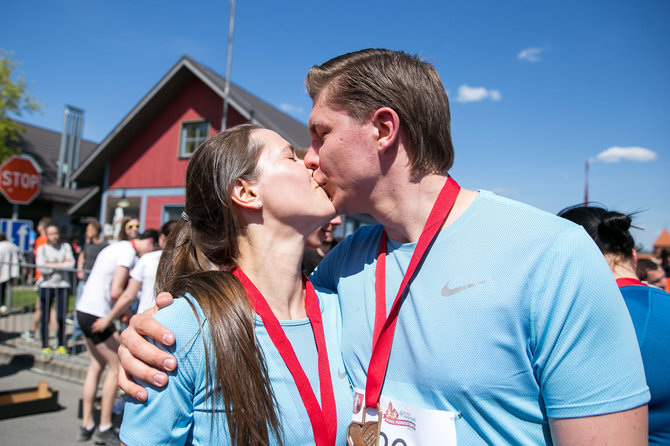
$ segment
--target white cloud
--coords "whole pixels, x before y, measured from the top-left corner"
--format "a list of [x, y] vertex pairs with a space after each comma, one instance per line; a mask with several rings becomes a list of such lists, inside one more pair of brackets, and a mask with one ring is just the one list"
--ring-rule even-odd
[[530, 62], [539, 62], [541, 59], [540, 55], [545, 50], [542, 48], [532, 47], [524, 49], [518, 54], [517, 58], [520, 60], [524, 60]]
[[501, 94], [499, 90], [490, 90], [483, 87], [471, 87], [465, 84], [458, 87], [458, 95], [455, 100], [459, 102], [474, 102], [481, 101], [487, 99], [494, 101], [498, 101], [502, 98]]
[[283, 103], [279, 105], [279, 109], [287, 113], [291, 113], [298, 114], [303, 113], [304, 109], [302, 107], [296, 106], [287, 103]]
[[607, 163], [614, 163], [622, 161], [648, 162], [653, 161], [657, 158], [657, 154], [653, 151], [649, 149], [641, 147], [625, 147], [613, 146], [601, 152], [596, 156], [595, 161], [599, 161]]

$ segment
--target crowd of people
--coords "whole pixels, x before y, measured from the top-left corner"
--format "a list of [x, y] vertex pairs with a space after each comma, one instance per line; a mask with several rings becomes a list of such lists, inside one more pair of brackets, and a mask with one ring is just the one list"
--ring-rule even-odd
[[[670, 443], [670, 385], [668, 381], [670, 333], [670, 295], [665, 291], [670, 253], [661, 252], [659, 261], [640, 257], [630, 232], [633, 216], [590, 204], [567, 208], [556, 216], [484, 190], [465, 190], [448, 173], [454, 161], [448, 97], [434, 66], [416, 56], [385, 49], [369, 49], [341, 55], [309, 70], [305, 83], [313, 103], [308, 125], [312, 140], [303, 160], [280, 134], [248, 123], [222, 131], [204, 142], [189, 159], [185, 182], [185, 209], [179, 221], [140, 233], [137, 218], [124, 221], [125, 238], [104, 248], [87, 228], [87, 242], [77, 260], [78, 267], [93, 265], [77, 298], [77, 317], [90, 359], [84, 390], [80, 441], [94, 437], [103, 444], [361, 445], [582, 444], [642, 445]], [[42, 335], [48, 327], [51, 301], [65, 286], [56, 269], [75, 262], [71, 251], [58, 241], [57, 227], [45, 225], [45, 242], [36, 255], [45, 286], [40, 287]], [[344, 215], [366, 214], [378, 221], [335, 244], [332, 232]], [[120, 434], [111, 424], [117, 381], [128, 395]], [[140, 296], [139, 311], [119, 337], [113, 322]], [[92, 408], [101, 375], [107, 365], [97, 430]]]

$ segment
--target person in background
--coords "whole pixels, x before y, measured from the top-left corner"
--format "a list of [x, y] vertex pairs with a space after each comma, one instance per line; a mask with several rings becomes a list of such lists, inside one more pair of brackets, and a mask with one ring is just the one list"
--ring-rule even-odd
[[639, 259], [636, 268], [636, 273], [639, 280], [649, 285], [660, 289], [665, 290], [667, 286], [667, 278], [665, 272], [660, 263], [653, 259]]
[[20, 267], [21, 255], [19, 247], [7, 240], [5, 232], [0, 232], [0, 316], [5, 316], [9, 311], [10, 296], [8, 294], [10, 280], [20, 276]]
[[119, 364], [117, 353], [119, 342], [118, 334], [113, 324], [95, 324], [110, 312], [114, 302], [122, 293], [126, 285], [129, 273], [139, 257], [154, 250], [158, 241], [158, 232], [150, 229], [139, 235], [137, 239], [113, 243], [106, 247], [98, 254], [87, 280], [81, 297], [76, 307], [79, 324], [86, 338], [86, 347], [89, 363], [83, 387], [82, 406], [82, 424], [79, 430], [77, 440], [86, 442], [93, 436], [95, 425], [93, 408], [100, 378], [106, 366], [109, 366], [102, 388], [100, 415], [100, 423], [95, 434], [96, 441], [109, 445], [119, 445], [118, 433], [112, 427], [112, 409], [116, 395]]
[[156, 274], [163, 250], [169, 235], [176, 225], [176, 221], [172, 220], [162, 225], [158, 242], [159, 249], [148, 253], [139, 258], [135, 265], [131, 270], [128, 284], [123, 292], [115, 302], [111, 311], [103, 318], [101, 318], [93, 324], [94, 331], [102, 331], [116, 319], [120, 317], [126, 313], [135, 300], [139, 298], [138, 312], [142, 312], [154, 306], [156, 293], [155, 286]]
[[47, 362], [52, 359], [54, 352], [49, 345], [49, 315], [54, 302], [57, 313], [57, 347], [55, 353], [61, 356], [68, 356], [65, 337], [65, 318], [67, 311], [69, 289], [71, 285], [70, 281], [66, 280], [71, 273], [62, 270], [74, 267], [74, 258], [70, 244], [60, 242], [59, 228], [55, 224], [51, 223], [46, 226], [45, 232], [47, 239], [47, 243], [39, 246], [36, 255], [36, 265], [40, 268], [42, 277], [38, 282], [39, 299], [42, 310], [41, 330], [42, 344], [42, 359]]
[[342, 224], [342, 218], [338, 215], [325, 225], [315, 231], [308, 237], [303, 255], [303, 271], [306, 275], [310, 275], [320, 262], [326, 255], [336, 244], [334, 237], [334, 228]]
[[121, 229], [118, 236], [118, 240], [132, 240], [137, 238], [139, 234], [139, 230], [140, 226], [139, 221], [136, 216], [127, 215], [122, 218], [121, 223]]
[[642, 263], [637, 258], [634, 240], [629, 230], [632, 223], [632, 216], [591, 204], [587, 206], [579, 205], [564, 209], [558, 215], [582, 226], [595, 242], [602, 252], [615, 278], [627, 306], [633, 322], [640, 347], [647, 381], [651, 394], [649, 405], [649, 444], [670, 444], [670, 380], [668, 374], [670, 370], [670, 296], [667, 292], [646, 285], [639, 280], [636, 274], [636, 263]]
[[[77, 259], [77, 272], [78, 284], [76, 292], [76, 297], [75, 308], [80, 298], [84, 288], [88, 275], [87, 271], [91, 270], [99, 252], [109, 244], [101, 238], [101, 234], [102, 228], [100, 222], [94, 219], [87, 224], [85, 232], [85, 244]], [[71, 342], [76, 342], [83, 334], [79, 324], [75, 309], [74, 324], [74, 328], [73, 333], [70, 339]]]
[[[42, 318], [42, 309], [39, 298], [35, 302], [35, 308], [30, 329], [25, 331], [22, 335], [22, 338], [30, 342], [35, 341], [35, 334]], [[36, 262], [38, 248], [47, 242], [46, 227], [54, 223], [49, 217], [44, 217], [38, 222], [36, 230], [39, 235], [35, 240], [33, 254]], [[52, 309], [49, 316], [50, 326], [52, 330], [57, 331], [58, 326], [55, 309]], [[36, 285], [42, 276], [38, 268], [35, 266], [34, 277]]]

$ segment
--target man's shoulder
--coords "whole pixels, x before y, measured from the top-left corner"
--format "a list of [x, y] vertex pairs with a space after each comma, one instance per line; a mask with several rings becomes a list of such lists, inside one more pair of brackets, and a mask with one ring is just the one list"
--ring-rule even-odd
[[487, 222], [487, 226], [492, 227], [500, 226], [506, 229], [515, 228], [522, 231], [528, 231], [532, 233], [558, 234], [577, 229], [578, 225], [551, 213], [528, 204], [487, 191], [480, 191], [479, 196], [472, 207], [472, 224], [483, 220]]

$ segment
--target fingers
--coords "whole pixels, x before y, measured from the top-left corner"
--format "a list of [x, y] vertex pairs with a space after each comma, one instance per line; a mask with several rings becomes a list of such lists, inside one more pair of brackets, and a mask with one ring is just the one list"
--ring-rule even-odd
[[134, 330], [130, 327], [121, 333], [121, 346], [124, 347], [124, 354], [126, 354], [126, 362], [122, 362], [123, 366], [129, 374], [133, 376], [149, 382], [155, 382], [154, 377], [148, 378], [150, 373], [154, 374], [158, 372], [150, 367], [151, 365], [169, 371], [176, 369], [176, 361], [174, 357], [147, 341]]
[[[152, 315], [153, 313], [151, 309], [135, 315], [130, 319], [129, 327], [124, 332], [129, 332], [125, 335], [134, 343], [139, 341], [136, 337], [130, 335], [142, 335], [150, 338], [167, 346], [174, 344], [174, 336], [169, 330], [153, 319]], [[134, 354], [135, 353], [132, 346], [123, 342]], [[123, 341], [123, 332], [122, 334], [122, 343]], [[141, 341], [146, 342], [142, 339], [140, 338]]]
[[157, 295], [156, 300], [156, 307], [159, 309], [163, 308], [172, 304], [173, 300], [173, 298], [171, 294], [166, 292], [162, 292]]
[[147, 396], [146, 391], [132, 380], [133, 378], [161, 387], [165, 386], [168, 380], [167, 374], [159, 370], [155, 369], [133, 356], [129, 350], [122, 344], [118, 350], [120, 362], [119, 385], [126, 393], [141, 401], [145, 401]]
[[[122, 365], [119, 365], [119, 371], [117, 383], [120, 388], [128, 395], [135, 398], [137, 400], [142, 402], [146, 401], [148, 396], [146, 390], [132, 381], [129, 375], [127, 375]], [[126, 350], [122, 345], [119, 349], [119, 354], [120, 358], [122, 349]]]

